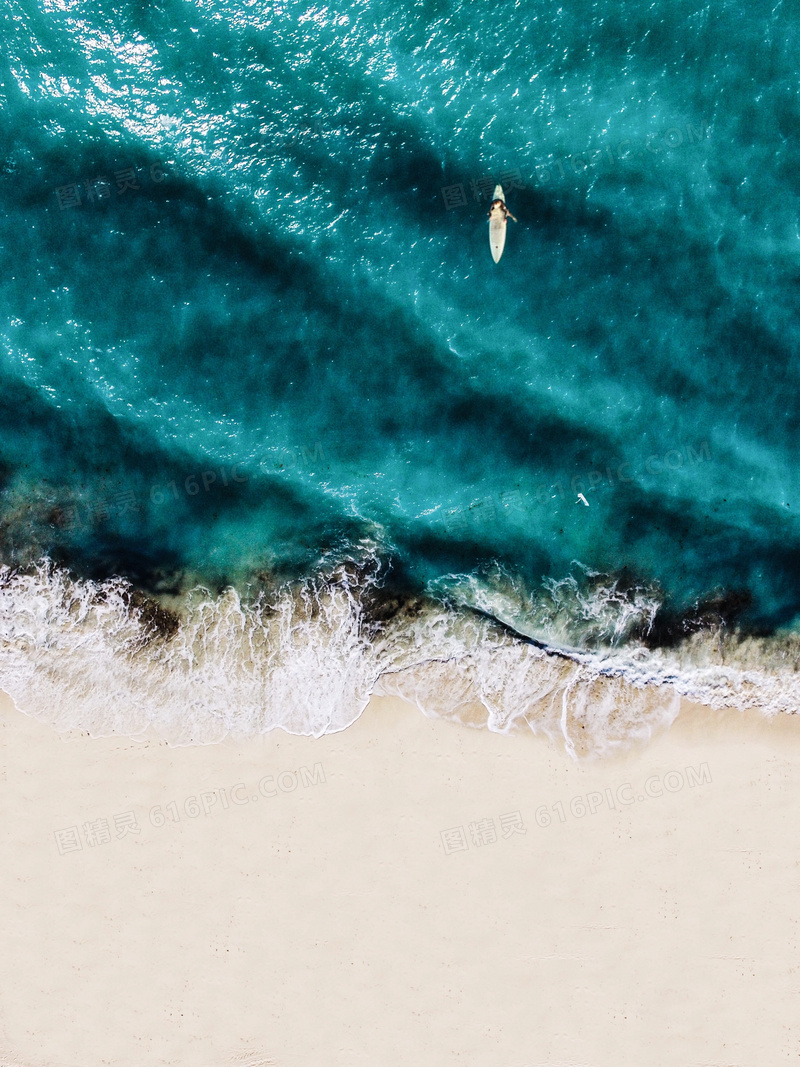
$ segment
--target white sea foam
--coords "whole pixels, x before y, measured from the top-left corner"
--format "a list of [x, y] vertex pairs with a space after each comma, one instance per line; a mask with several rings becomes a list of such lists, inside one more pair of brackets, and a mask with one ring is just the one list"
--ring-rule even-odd
[[[759, 708], [767, 714], [797, 710], [800, 642], [795, 636], [760, 640], [719, 632], [699, 632], [676, 649], [649, 650], [627, 636], [654, 615], [658, 602], [652, 590], [622, 589], [614, 580], [585, 573], [588, 585], [574, 576], [552, 584], [536, 599], [500, 571], [438, 581], [424, 599], [375, 610], [384, 570], [372, 549], [360, 559], [331, 564], [314, 579], [264, 590], [247, 602], [231, 589], [217, 597], [198, 587], [184, 598], [178, 618], [159, 616], [119, 578], [101, 583], [78, 581], [46, 560], [24, 573], [0, 569], [0, 687], [11, 695], [21, 710], [64, 731], [78, 729], [97, 735], [141, 736], [150, 729], [173, 744], [210, 743], [227, 736], [244, 737], [275, 729], [316, 736], [344, 729], [358, 717], [372, 693], [401, 695], [431, 717], [443, 717], [505, 733], [527, 728], [555, 739], [573, 756], [599, 755], [647, 738], [675, 720], [682, 695], [713, 707]], [[581, 632], [600, 644], [590, 652], [577, 649]]]

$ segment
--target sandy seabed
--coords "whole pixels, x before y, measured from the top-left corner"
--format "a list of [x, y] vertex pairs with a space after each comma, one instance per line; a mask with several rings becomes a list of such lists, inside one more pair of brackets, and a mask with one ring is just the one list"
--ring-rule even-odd
[[603, 761], [577, 763], [540, 736], [505, 736], [429, 718], [397, 698], [375, 698], [352, 728], [314, 740], [276, 732], [248, 742], [173, 749], [160, 742], [64, 735], [19, 713], [7, 698], [0, 708], [1, 847], [0, 1062], [5, 1067], [257, 1067], [447, 1067], [764, 1067], [800, 1056], [798, 904], [800, 900], [800, 719], [684, 706], [674, 726], [647, 744]]

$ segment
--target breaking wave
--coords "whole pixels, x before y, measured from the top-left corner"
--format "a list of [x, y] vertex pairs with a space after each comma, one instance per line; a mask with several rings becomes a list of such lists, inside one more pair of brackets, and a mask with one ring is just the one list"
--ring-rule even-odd
[[172, 745], [207, 744], [229, 737], [244, 738], [280, 728], [290, 733], [317, 736], [345, 729], [357, 719], [372, 695], [396, 695], [414, 704], [425, 714], [503, 733], [529, 729], [561, 744], [571, 756], [603, 755], [647, 738], [674, 722], [683, 696], [711, 707], [757, 708], [766, 714], [795, 712], [800, 641], [793, 633], [767, 638], [746, 635], [708, 608], [683, 621], [681, 639], [652, 647], [663, 609], [657, 590], [580, 568], [534, 595], [496, 566], [478, 574], [440, 579], [415, 596], [391, 589], [392, 568], [374, 546], [363, 545], [306, 580], [271, 584], [263, 575], [243, 593], [230, 588], [217, 596], [198, 586], [168, 603], [152, 600], [118, 577], [100, 582], [77, 579], [47, 559], [23, 570], [0, 569], [0, 684], [22, 711], [63, 731], [79, 729], [94, 735], [139, 737], [152, 730]]

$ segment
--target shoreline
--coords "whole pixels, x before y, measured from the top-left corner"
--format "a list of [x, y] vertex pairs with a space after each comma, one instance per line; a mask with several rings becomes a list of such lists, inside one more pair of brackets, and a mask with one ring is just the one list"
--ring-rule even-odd
[[[405, 600], [380, 587], [380, 559], [373, 555], [370, 565], [341, 564], [325, 578], [300, 588], [276, 587], [270, 598], [248, 604], [232, 588], [220, 597], [198, 589], [177, 614], [121, 582], [75, 582], [65, 571], [46, 566], [26, 576], [6, 574], [0, 593], [6, 640], [0, 683], [30, 714], [62, 730], [83, 729], [96, 737], [161, 735], [175, 745], [215, 743], [227, 736], [244, 740], [278, 727], [312, 737], [349, 728], [373, 696], [394, 695], [415, 703], [425, 715], [484, 725], [499, 733], [527, 730], [563, 739], [576, 756], [601, 755], [646, 737], [675, 719], [683, 698], [712, 707], [758, 707], [765, 714], [796, 714], [800, 635], [779, 635], [774, 641], [711, 630], [695, 632], [675, 648], [650, 650], [635, 642], [594, 651], [573, 652], [523, 636], [502, 584], [476, 586], [460, 607], [448, 598]], [[554, 628], [583, 612], [585, 623], [605, 632], [615, 621], [655, 610], [651, 601], [633, 602], [613, 586], [595, 589], [596, 599], [584, 605], [574, 581], [553, 592]]]
[[[0, 1047], [10, 1067], [162, 1067], [214, 1067], [401, 1064], [535, 1067], [571, 1063], [605, 1067], [638, 1067], [643, 1053], [662, 1067], [695, 1062], [770, 1063], [796, 1049], [792, 1031], [774, 1026], [774, 1017], [791, 1018], [795, 984], [793, 800], [800, 785], [800, 718], [682, 706], [678, 720], [642, 746], [578, 764], [541, 736], [500, 734], [426, 717], [398, 698], [375, 697], [352, 727], [316, 739], [275, 732], [245, 741], [176, 748], [156, 739], [65, 737], [17, 711], [5, 696], [0, 703], [5, 820], [0, 857], [7, 882], [0, 919], [12, 933], [0, 972]], [[72, 826], [81, 847], [64, 838], [54, 836]]]

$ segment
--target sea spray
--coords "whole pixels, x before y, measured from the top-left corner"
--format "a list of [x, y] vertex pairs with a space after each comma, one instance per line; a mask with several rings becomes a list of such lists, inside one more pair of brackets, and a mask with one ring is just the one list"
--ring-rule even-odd
[[[393, 593], [387, 584], [388, 567], [374, 554], [342, 561], [310, 580], [261, 587], [247, 598], [230, 588], [219, 596], [197, 587], [183, 596], [179, 611], [163, 607], [118, 578], [99, 583], [75, 578], [46, 560], [26, 571], [0, 571], [0, 685], [23, 711], [62, 730], [81, 729], [95, 736], [142, 736], [150, 730], [174, 745], [210, 743], [226, 737], [245, 738], [281, 728], [291, 733], [317, 736], [344, 729], [359, 716], [372, 693], [401, 695], [425, 713], [508, 734], [525, 728], [549, 737], [574, 756], [603, 755], [646, 739], [675, 720], [682, 695], [713, 707], [753, 707], [767, 713], [795, 711], [800, 641], [793, 634], [767, 640], [722, 630], [697, 632], [677, 648], [651, 649], [636, 641], [582, 652], [533, 640], [488, 612], [493, 590], [486, 588], [482, 608], [442, 598], [440, 589], [412, 598]], [[628, 616], [629, 602], [620, 603], [612, 579], [605, 579], [610, 597], [596, 608], [607, 626], [610, 612]]]

